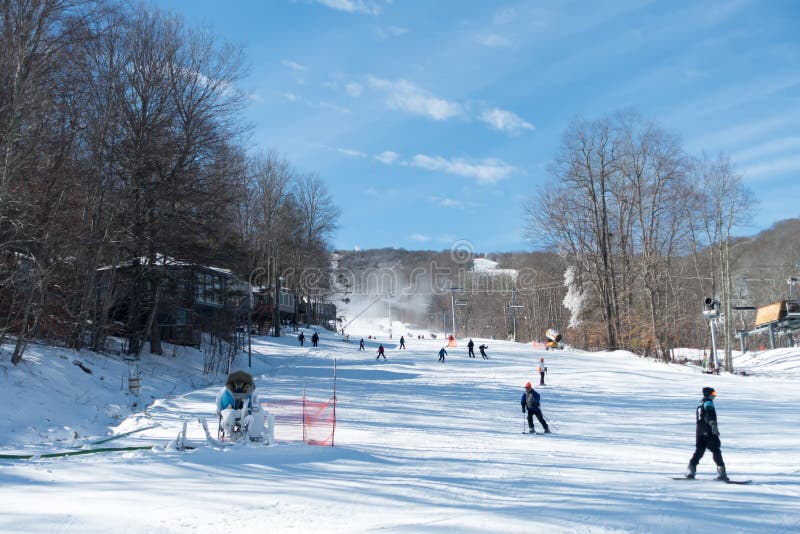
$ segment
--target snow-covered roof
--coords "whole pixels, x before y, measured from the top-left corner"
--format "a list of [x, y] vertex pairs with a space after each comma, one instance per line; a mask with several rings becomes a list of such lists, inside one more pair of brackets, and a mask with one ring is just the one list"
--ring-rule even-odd
[[228, 269], [199, 264], [180, 260], [161, 254], [156, 254], [155, 261], [150, 263], [150, 258], [143, 256], [133, 258], [115, 266], [111, 265], [104, 266], [97, 269], [99, 271], [131, 267], [138, 265], [174, 266], [192, 266], [214, 271], [227, 276], [232, 276], [233, 272]]
[[473, 272], [496, 276], [504, 275], [509, 276], [513, 279], [517, 279], [518, 271], [514, 269], [497, 268], [498, 262], [493, 261], [485, 258], [475, 258], [473, 261]]

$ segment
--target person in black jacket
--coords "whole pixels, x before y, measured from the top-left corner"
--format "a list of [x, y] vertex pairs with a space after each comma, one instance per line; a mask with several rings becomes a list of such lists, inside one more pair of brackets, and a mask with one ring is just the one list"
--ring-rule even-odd
[[305, 344], [304, 343], [305, 337], [303, 332], [300, 332], [298, 336], [298, 340], [301, 347]]
[[314, 332], [311, 338], [311, 340], [314, 348], [318, 346], [319, 339], [319, 336], [317, 332]]
[[533, 418], [534, 414], [544, 428], [544, 433], [551, 433], [542, 413], [540, 406], [540, 396], [533, 388], [531, 382], [527, 382], [525, 385], [525, 391], [522, 395], [521, 400], [522, 411], [524, 414], [527, 410], [527, 420], [530, 433], [535, 433]]
[[475, 358], [474, 347], [474, 343], [472, 339], [470, 339], [467, 345], [468, 351], [468, 357]]
[[485, 351], [488, 347], [487, 345], [483, 344], [482, 343], [479, 347], [479, 351], [483, 359], [488, 359], [488, 356]]
[[713, 387], [704, 387], [702, 391], [703, 397], [696, 410], [696, 447], [688, 466], [687, 478], [695, 478], [697, 465], [707, 449], [711, 452], [718, 471], [717, 480], [728, 480], [724, 463], [721, 452], [721, 447], [715, 407], [713, 401], [717, 394]]

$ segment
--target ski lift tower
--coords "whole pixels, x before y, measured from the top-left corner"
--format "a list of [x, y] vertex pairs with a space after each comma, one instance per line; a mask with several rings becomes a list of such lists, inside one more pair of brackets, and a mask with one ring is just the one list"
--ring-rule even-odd
[[719, 317], [720, 303], [717, 299], [710, 297], [706, 297], [704, 300], [702, 313], [704, 317], [709, 323], [711, 335], [712, 347], [710, 362], [710, 368], [712, 373], [717, 371], [716, 349], [716, 339], [715, 328]]
[[449, 290], [451, 294], [451, 303], [452, 325], [452, 334], [455, 339], [456, 336], [455, 312], [455, 305], [456, 307], [455, 298], [455, 292], [461, 290], [461, 287], [450, 287]]
[[513, 334], [513, 341], [517, 343], [517, 335], [516, 312], [517, 309], [524, 309], [523, 305], [516, 304], [516, 291], [512, 289], [512, 296], [511, 301], [506, 308], [510, 310], [512, 314]]

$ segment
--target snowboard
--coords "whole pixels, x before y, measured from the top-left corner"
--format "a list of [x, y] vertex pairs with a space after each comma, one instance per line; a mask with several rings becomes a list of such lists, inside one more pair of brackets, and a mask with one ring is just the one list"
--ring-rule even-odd
[[728, 484], [748, 484], [752, 482], [752, 480], [734, 480], [730, 479], [726, 480], [708, 479], [689, 478], [685, 476], [680, 477], [672, 477], [673, 480], [709, 480], [719, 482], [724, 482]]

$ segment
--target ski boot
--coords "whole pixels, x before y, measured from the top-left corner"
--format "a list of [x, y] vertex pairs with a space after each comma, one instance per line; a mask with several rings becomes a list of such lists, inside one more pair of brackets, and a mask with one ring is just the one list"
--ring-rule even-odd
[[547, 434], [552, 432], [548, 429], [550, 428], [545, 428], [544, 433]]
[[726, 481], [726, 483], [729, 479], [726, 473], [726, 469], [724, 465], [720, 465], [722, 466], [717, 466], [718, 475], [715, 480]]
[[696, 466], [691, 463], [689, 463], [687, 469], [687, 471], [686, 478], [693, 479], [695, 478], [696, 472]]

